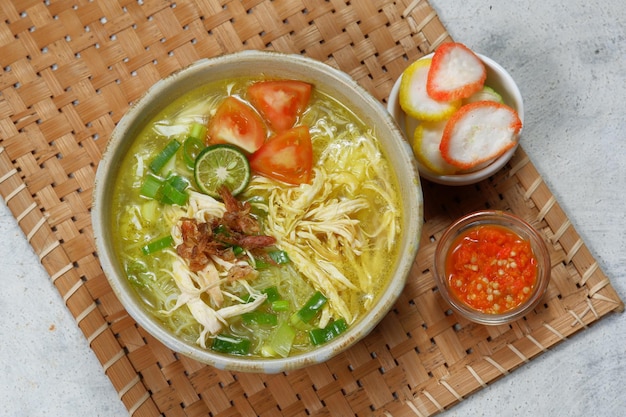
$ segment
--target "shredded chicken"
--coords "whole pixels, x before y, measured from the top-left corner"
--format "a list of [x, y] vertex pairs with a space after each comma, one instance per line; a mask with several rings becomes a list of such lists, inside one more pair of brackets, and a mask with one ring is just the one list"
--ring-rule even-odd
[[[333, 315], [344, 317], [350, 323], [356, 319], [349, 305], [351, 301], [343, 296], [348, 290], [360, 292], [366, 305], [371, 302], [375, 284], [366, 260], [361, 259], [363, 252], [382, 241], [387, 252], [392, 250], [399, 232], [398, 225], [399, 214], [395, 208], [393, 189], [388, 180], [390, 170], [371, 137], [363, 136], [356, 139], [358, 146], [332, 146], [321, 156], [311, 184], [303, 184], [297, 187], [280, 187], [270, 180], [262, 177], [256, 177], [251, 184], [251, 190], [268, 194], [268, 217], [265, 232], [277, 238], [277, 246], [286, 251], [297, 268], [316, 288], [328, 296]], [[378, 214], [371, 214], [376, 208], [362, 194], [368, 192], [386, 208]], [[365, 228], [361, 220], [365, 216], [374, 217], [375, 227]], [[351, 166], [356, 160], [360, 163]]]
[[[254, 291], [249, 285], [244, 285], [252, 299], [252, 303], [241, 300], [235, 304], [223, 308], [224, 296], [221, 286], [224, 282], [254, 279], [258, 273], [244, 258], [248, 254], [275, 244], [276, 238], [255, 234], [260, 232], [260, 225], [250, 214], [250, 206], [246, 203], [240, 203], [225, 189], [220, 191], [224, 203], [202, 194], [191, 192], [186, 213], [173, 225], [172, 232], [178, 257], [173, 263], [170, 273], [180, 292], [173, 308], [162, 313], [169, 314], [186, 304], [193, 316], [203, 328], [197, 342], [205, 348], [207, 336], [217, 334], [226, 323], [227, 318], [254, 310], [266, 299], [267, 295]], [[234, 245], [241, 247], [243, 251], [241, 255], [236, 255], [233, 250]], [[202, 297], [205, 293], [208, 297], [209, 303]]]

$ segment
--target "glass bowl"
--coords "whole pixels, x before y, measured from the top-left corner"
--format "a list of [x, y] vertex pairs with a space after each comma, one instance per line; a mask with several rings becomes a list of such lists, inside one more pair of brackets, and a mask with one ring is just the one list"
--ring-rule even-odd
[[[454, 311], [471, 321], [487, 325], [499, 325], [512, 322], [531, 312], [544, 296], [550, 279], [551, 264], [548, 249], [541, 235], [529, 223], [514, 215], [502, 211], [486, 210], [471, 213], [460, 218], [448, 227], [437, 244], [434, 263], [434, 277], [441, 295]], [[523, 269], [521, 258], [511, 258], [520, 254], [500, 250], [492, 259], [490, 250], [484, 249], [474, 251], [470, 263], [460, 265], [477, 273], [474, 283], [468, 284], [462, 279], [462, 275], [452, 276], [450, 272], [452, 268], [449, 264], [450, 258], [462, 238], [470, 231], [483, 226], [499, 226], [498, 230], [505, 229], [517, 235], [523, 240], [528, 242], [536, 263], [536, 279], [533, 285], [522, 285], [520, 277], [514, 277], [508, 268], [518, 271]], [[478, 303], [477, 299], [489, 305], [491, 311], [485, 312], [467, 302]], [[496, 250], [505, 246], [498, 241], [492, 248]], [[516, 306], [518, 294], [524, 300]], [[456, 294], [457, 290], [453, 286], [458, 287], [464, 298]], [[510, 304], [509, 308], [500, 306], [505, 301]], [[485, 263], [481, 264], [481, 260], [474, 260], [485, 257]]]

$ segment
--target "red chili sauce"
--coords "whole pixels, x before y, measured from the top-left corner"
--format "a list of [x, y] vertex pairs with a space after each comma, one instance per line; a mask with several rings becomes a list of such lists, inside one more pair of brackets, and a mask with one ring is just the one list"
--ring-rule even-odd
[[470, 228], [456, 238], [451, 247], [446, 260], [446, 275], [451, 292], [459, 300], [471, 308], [487, 314], [500, 314], [515, 308], [527, 300], [531, 295], [537, 279], [537, 260], [532, 250], [530, 243], [511, 230], [502, 226], [492, 225], [481, 225]]

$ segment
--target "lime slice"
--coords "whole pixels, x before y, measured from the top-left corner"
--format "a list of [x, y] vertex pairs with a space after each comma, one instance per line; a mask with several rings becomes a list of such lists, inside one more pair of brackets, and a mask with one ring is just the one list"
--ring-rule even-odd
[[195, 160], [194, 173], [195, 180], [197, 185], [201, 191], [215, 198], [219, 197], [219, 188], [223, 185], [227, 186], [233, 196], [237, 195], [245, 189], [250, 181], [251, 173], [249, 163], [247, 157], [236, 147], [229, 145], [220, 144], [209, 146], [200, 152]]

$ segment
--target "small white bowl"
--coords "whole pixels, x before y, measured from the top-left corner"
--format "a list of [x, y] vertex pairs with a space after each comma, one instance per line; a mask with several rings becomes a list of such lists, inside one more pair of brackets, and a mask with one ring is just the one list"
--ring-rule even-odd
[[[516, 110], [522, 123], [524, 122], [524, 108], [521, 93], [517, 85], [509, 73], [500, 65], [486, 56], [476, 53], [486, 67], [487, 75], [485, 85], [491, 87], [501, 95], [505, 104]], [[501, 169], [511, 158], [517, 149], [518, 144], [487, 165], [472, 171], [449, 175], [441, 175], [433, 172], [418, 162], [419, 173], [424, 178], [433, 182], [445, 185], [466, 185], [479, 182], [491, 176]], [[400, 76], [391, 90], [387, 105], [387, 109], [396, 121], [410, 143], [412, 142], [413, 132], [420, 122], [408, 115], [401, 109], [398, 98], [401, 79]], [[432, 53], [419, 59], [432, 58]]]

